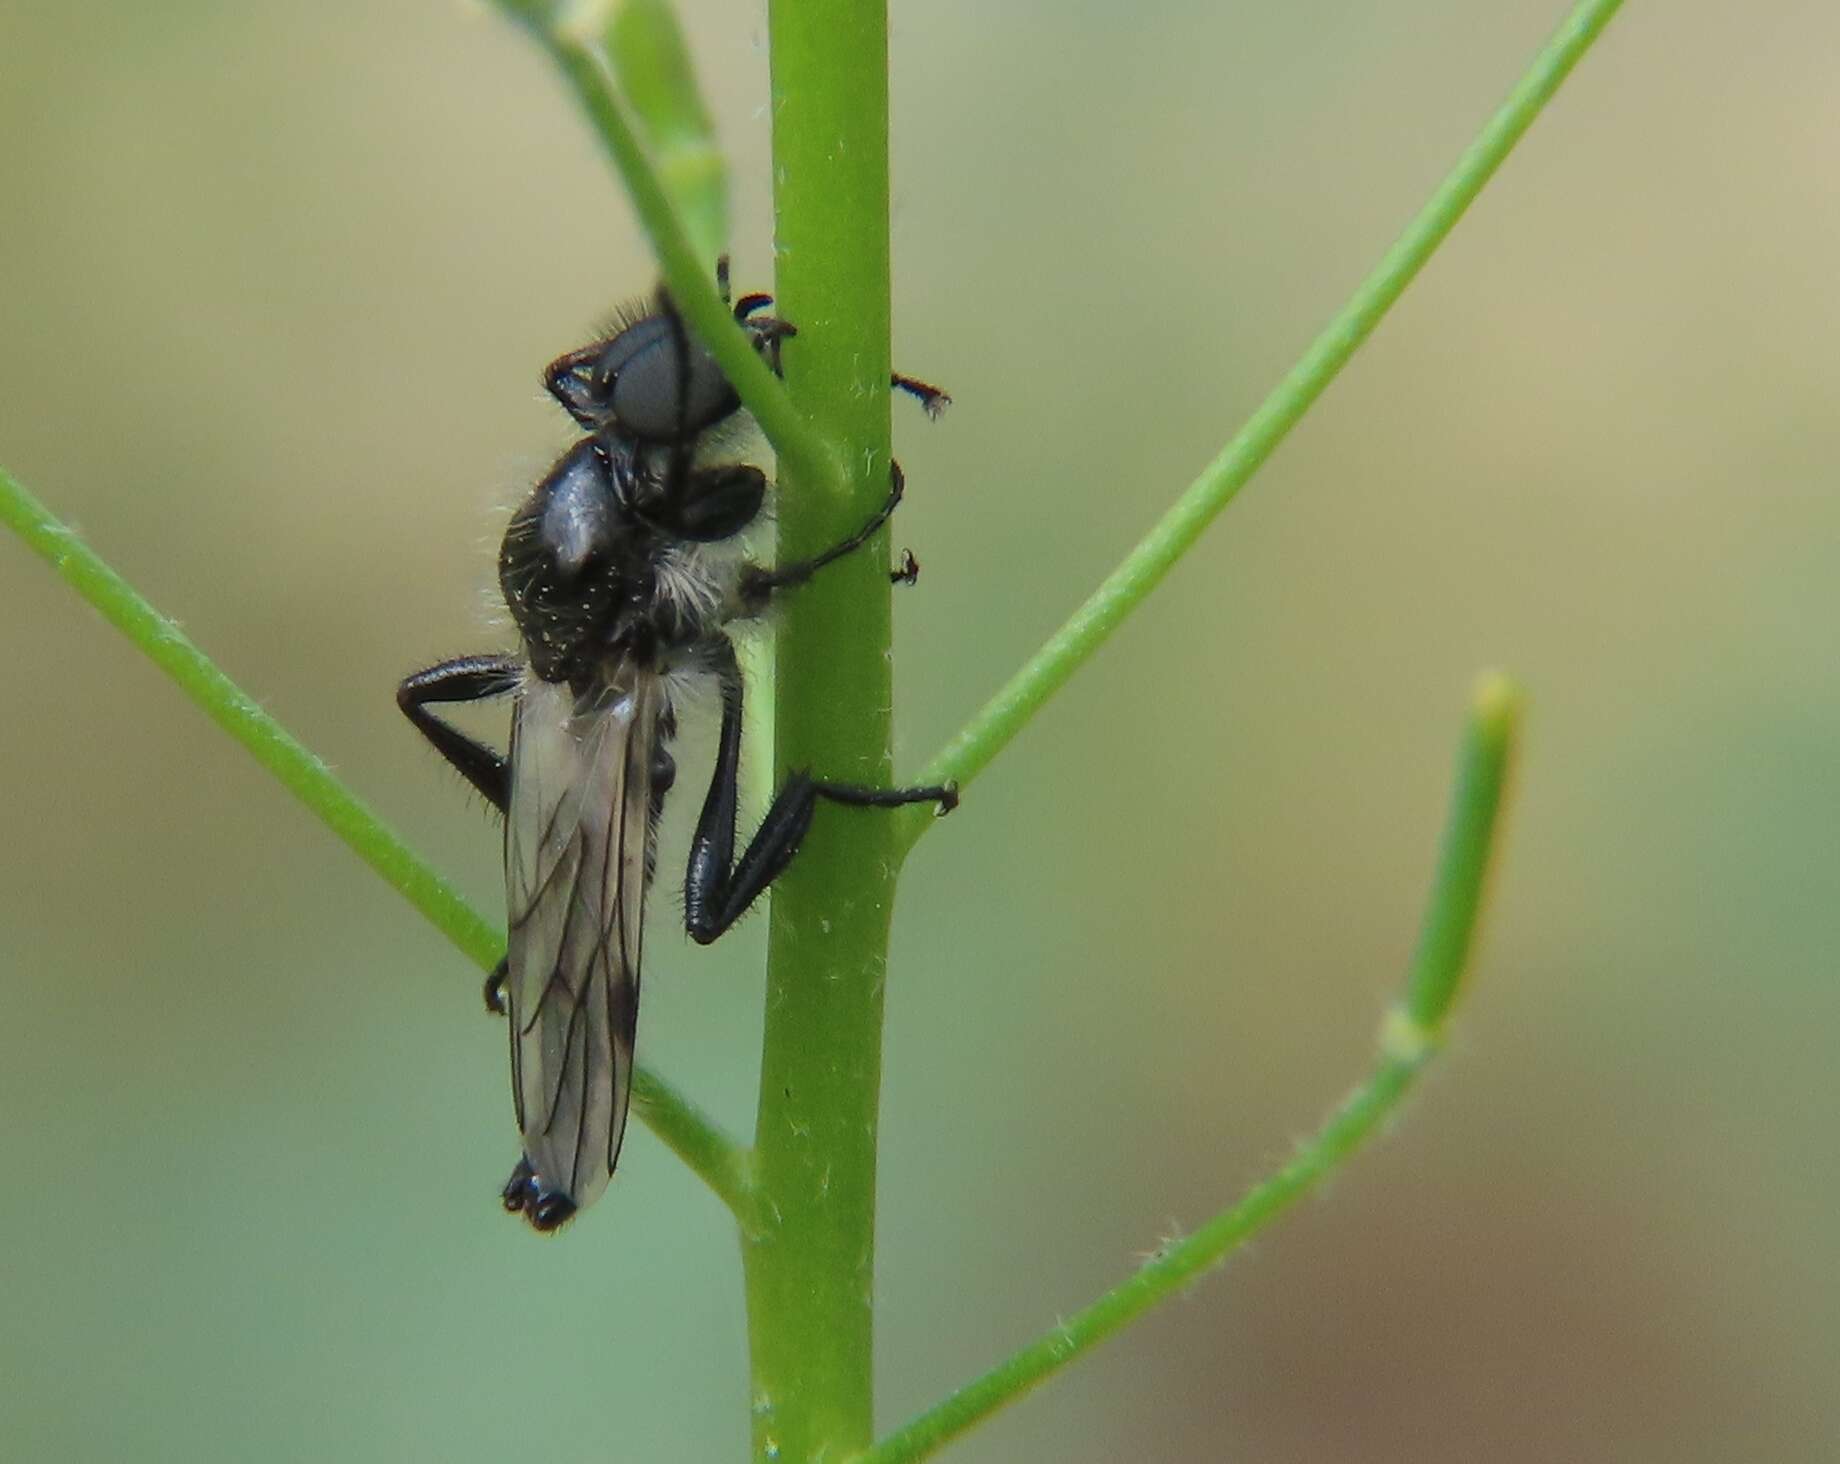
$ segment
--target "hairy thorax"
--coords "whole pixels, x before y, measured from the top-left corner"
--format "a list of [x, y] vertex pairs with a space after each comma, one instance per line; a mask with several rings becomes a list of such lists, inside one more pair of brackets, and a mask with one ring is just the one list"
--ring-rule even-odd
[[577, 446], [539, 483], [514, 516], [500, 548], [499, 578], [505, 600], [522, 636], [535, 675], [545, 681], [570, 683], [580, 691], [602, 679], [608, 662], [618, 661], [659, 674], [696, 667], [700, 645], [719, 629], [735, 602], [740, 563], [731, 551], [669, 540], [623, 502], [606, 448], [590, 439]]

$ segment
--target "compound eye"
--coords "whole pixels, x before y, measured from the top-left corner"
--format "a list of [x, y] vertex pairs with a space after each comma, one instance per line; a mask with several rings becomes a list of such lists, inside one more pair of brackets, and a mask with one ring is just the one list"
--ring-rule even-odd
[[715, 425], [738, 408], [739, 400], [711, 355], [671, 329], [671, 323], [656, 317], [662, 333], [641, 353], [634, 354], [624, 364], [611, 386], [614, 417], [620, 427], [635, 437], [659, 443], [686, 440]]

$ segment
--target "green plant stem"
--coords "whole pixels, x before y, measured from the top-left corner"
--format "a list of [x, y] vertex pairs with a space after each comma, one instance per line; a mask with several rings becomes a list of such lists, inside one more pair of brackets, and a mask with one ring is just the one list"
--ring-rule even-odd
[[1413, 1027], [1439, 1034], [1457, 998], [1485, 901], [1498, 812], [1506, 797], [1522, 715], [1520, 692], [1506, 677], [1494, 673], [1479, 679], [1440, 855], [1440, 875], [1427, 909], [1407, 981], [1404, 1010]]
[[[1143, 601], [1262, 465], [1342, 369], [1419, 272], [1620, 7], [1622, 0], [1585, 0], [1574, 9], [1430, 199], [1340, 311], [1234, 437], [1156, 525], [1079, 608], [922, 771], [916, 782], [971, 782]], [[912, 808], [900, 815], [903, 847], [910, 847], [936, 820]]]
[[1015, 1401], [1063, 1367], [1217, 1265], [1351, 1154], [1401, 1101], [1429, 1055], [1428, 1049], [1413, 1059], [1384, 1058], [1368, 1081], [1355, 1091], [1283, 1169], [1250, 1191], [1238, 1204], [1180, 1242], [1166, 1245], [1129, 1279], [857, 1457], [854, 1464], [902, 1464], [927, 1457], [1002, 1408]]
[[782, 464], [810, 488], [839, 497], [848, 481], [837, 449], [801, 410], [734, 321], [713, 282], [713, 260], [701, 256], [642, 138], [628, 105], [615, 88], [590, 36], [561, 24], [552, 6], [499, 0], [500, 9], [522, 24], [555, 62], [609, 156], [657, 256], [663, 277], [679, 310], [716, 359], [773, 446]]
[[[0, 518], [88, 602], [175, 682], [216, 724], [242, 745], [310, 811], [483, 970], [491, 970], [504, 950], [503, 934], [476, 911], [317, 758], [216, 666], [171, 620], [159, 612], [17, 480], [0, 469]], [[733, 1210], [749, 1205], [747, 1152], [660, 1077], [641, 1070], [635, 1094], [641, 1117]]]
[[[771, 903], [766, 1008], [755, 1152], [761, 1225], [744, 1239], [755, 1457], [760, 1461], [839, 1459], [873, 1438], [872, 1343], [876, 1153], [886, 951], [897, 861], [892, 820], [884, 811], [822, 807], [798, 860], [775, 884]], [[780, 556], [795, 560], [839, 541], [884, 501], [889, 477], [889, 279], [886, 18], [882, 0], [769, 0], [777, 297], [783, 312], [804, 328], [785, 359], [787, 385], [826, 439], [838, 444], [850, 477], [850, 500], [843, 503], [782, 461], [779, 498]], [[885, 533], [786, 599], [777, 627], [776, 778], [795, 768], [817, 768], [825, 777], [881, 784], [891, 773], [891, 608]]]
[[605, 48], [631, 110], [644, 125], [646, 148], [655, 162], [664, 193], [672, 200], [700, 258], [713, 260], [726, 251], [729, 233], [727, 172], [712, 118], [697, 86], [688, 47], [669, 0], [620, 0], [606, 29]]
[[1470, 952], [1519, 721], [1519, 697], [1505, 678], [1487, 677], [1478, 687], [1460, 757], [1450, 817], [1421, 939], [1402, 998], [1382, 1028], [1379, 1060], [1373, 1072], [1279, 1171], [1250, 1190], [1240, 1201], [1185, 1238], [1165, 1242], [1134, 1275], [1003, 1362], [858, 1456], [854, 1464], [910, 1464], [931, 1454], [1212, 1269], [1342, 1164], [1395, 1111], [1436, 1051], [1447, 1006], [1420, 1009], [1424, 991], [1455, 994]]

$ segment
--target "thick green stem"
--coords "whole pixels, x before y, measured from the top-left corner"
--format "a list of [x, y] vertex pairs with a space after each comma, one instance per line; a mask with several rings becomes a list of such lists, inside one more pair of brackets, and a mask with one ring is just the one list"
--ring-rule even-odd
[[[826, 808], [772, 898], [763, 1061], [756, 1141], [758, 1227], [744, 1239], [756, 1459], [836, 1461], [872, 1437], [872, 1309], [876, 1156], [885, 959], [897, 858], [892, 820], [882, 811]], [[779, 494], [781, 560], [806, 556], [845, 536], [885, 498], [889, 469], [889, 287], [886, 18], [882, 0], [771, 0], [770, 30], [778, 303], [802, 333], [785, 351], [786, 379], [795, 399], [826, 439], [841, 446], [851, 491], [842, 501], [782, 461]], [[787, 601], [778, 629], [777, 773], [806, 766], [830, 778], [883, 783], [890, 773], [890, 597], [885, 539], [880, 535], [865, 552], [842, 559]]]

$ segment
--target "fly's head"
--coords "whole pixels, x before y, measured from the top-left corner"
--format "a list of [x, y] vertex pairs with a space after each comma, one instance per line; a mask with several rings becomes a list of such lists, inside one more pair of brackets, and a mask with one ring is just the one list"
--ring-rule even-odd
[[[695, 339], [662, 289], [650, 311], [628, 310], [610, 335], [552, 361], [544, 373], [545, 387], [585, 430], [607, 432], [649, 444], [688, 444], [739, 409], [740, 399], [712, 355]], [[748, 295], [736, 304], [733, 312], [755, 348], [777, 371], [780, 343], [796, 332], [790, 324], [762, 313], [772, 300], [768, 295]]]

